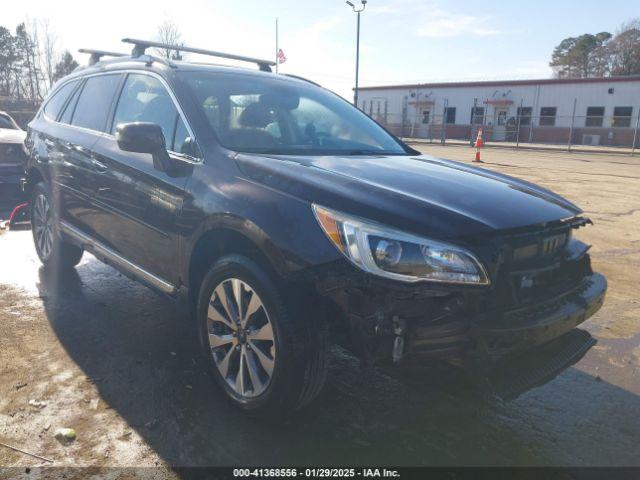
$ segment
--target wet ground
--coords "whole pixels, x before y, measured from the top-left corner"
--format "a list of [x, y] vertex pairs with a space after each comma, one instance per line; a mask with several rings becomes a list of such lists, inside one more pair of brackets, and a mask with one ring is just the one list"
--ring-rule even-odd
[[[543, 184], [582, 206], [597, 225], [581, 230], [578, 236], [592, 244], [594, 268], [608, 276], [610, 288], [604, 308], [584, 325], [599, 341], [582, 360], [546, 385], [531, 390], [512, 402], [479, 399], [446, 371], [435, 369], [420, 383], [392, 378], [380, 369], [363, 375], [356, 360], [339, 349], [333, 350], [330, 377], [318, 401], [283, 425], [275, 427], [251, 419], [231, 408], [196, 365], [190, 322], [172, 302], [129, 280], [87, 254], [74, 274], [56, 279], [40, 269], [29, 232], [0, 233], [0, 441], [53, 460], [55, 465], [129, 466], [286, 464], [485, 465], [640, 465], [640, 158], [485, 150], [485, 166]], [[0, 466], [32, 466], [44, 463], [0, 446]], [[466, 147], [425, 147], [425, 151], [445, 157], [471, 161], [474, 152]], [[74, 427], [77, 441], [64, 446], [52, 436], [58, 427]]]

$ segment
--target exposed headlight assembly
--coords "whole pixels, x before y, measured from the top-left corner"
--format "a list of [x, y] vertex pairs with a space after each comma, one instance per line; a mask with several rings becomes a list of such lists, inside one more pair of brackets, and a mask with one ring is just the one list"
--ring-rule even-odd
[[481, 263], [472, 253], [461, 247], [405, 233], [319, 206], [313, 204], [313, 210], [320, 225], [330, 240], [350, 261], [363, 270], [387, 278], [408, 282], [427, 281], [445, 283], [486, 285], [490, 283], [487, 273]]

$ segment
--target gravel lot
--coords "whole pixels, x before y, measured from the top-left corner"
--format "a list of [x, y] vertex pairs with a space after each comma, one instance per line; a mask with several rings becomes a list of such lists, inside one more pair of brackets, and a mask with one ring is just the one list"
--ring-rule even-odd
[[[113, 466], [161, 466], [166, 477], [174, 476], [170, 466], [271, 464], [484, 465], [640, 465], [640, 272], [640, 157], [485, 149], [485, 167], [536, 182], [563, 195], [581, 206], [596, 224], [580, 231], [578, 237], [591, 244], [594, 268], [609, 277], [609, 293], [603, 309], [584, 325], [599, 341], [580, 362], [549, 383], [510, 402], [478, 400], [452, 379], [426, 375], [422, 384], [392, 378], [380, 369], [363, 375], [354, 359], [338, 349], [333, 352], [330, 379], [317, 402], [282, 426], [263, 425], [233, 410], [197, 367], [190, 326], [175, 305], [86, 255], [75, 274], [55, 279], [39, 268], [29, 232], [0, 233], [0, 441], [54, 460], [54, 465]], [[419, 145], [425, 153], [471, 162], [474, 152], [471, 148]], [[0, 446], [0, 465], [22, 467], [47, 464]], [[58, 427], [74, 427], [78, 439], [64, 446], [52, 436]]]

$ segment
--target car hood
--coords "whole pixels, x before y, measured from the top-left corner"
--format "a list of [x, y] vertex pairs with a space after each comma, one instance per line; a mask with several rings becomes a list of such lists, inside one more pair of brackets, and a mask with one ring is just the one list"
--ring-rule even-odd
[[26, 137], [26, 132], [22, 130], [8, 129], [4, 129], [0, 128], [0, 142], [5, 144], [9, 143], [14, 144], [19, 144], [23, 143]]
[[525, 227], [573, 217], [582, 212], [577, 206], [548, 190], [530, 183], [507, 176], [457, 162], [426, 156], [327, 156], [309, 157], [238, 155], [237, 159], [245, 172], [254, 179], [312, 202], [412, 231], [443, 237], [449, 237]]

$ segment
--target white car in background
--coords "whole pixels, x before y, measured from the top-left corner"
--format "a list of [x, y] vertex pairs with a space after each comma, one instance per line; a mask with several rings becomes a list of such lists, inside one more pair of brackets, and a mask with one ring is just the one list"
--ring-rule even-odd
[[17, 202], [21, 199], [20, 181], [24, 176], [24, 160], [25, 156], [24, 143], [26, 136], [26, 132], [22, 130], [12, 117], [4, 111], [0, 111], [0, 211], [9, 208], [13, 208]]
[[20, 128], [13, 118], [6, 112], [0, 110], [0, 164], [4, 165], [12, 163], [18, 163], [22, 164], [22, 156], [23, 150], [22, 146], [26, 137], [26, 132]]

